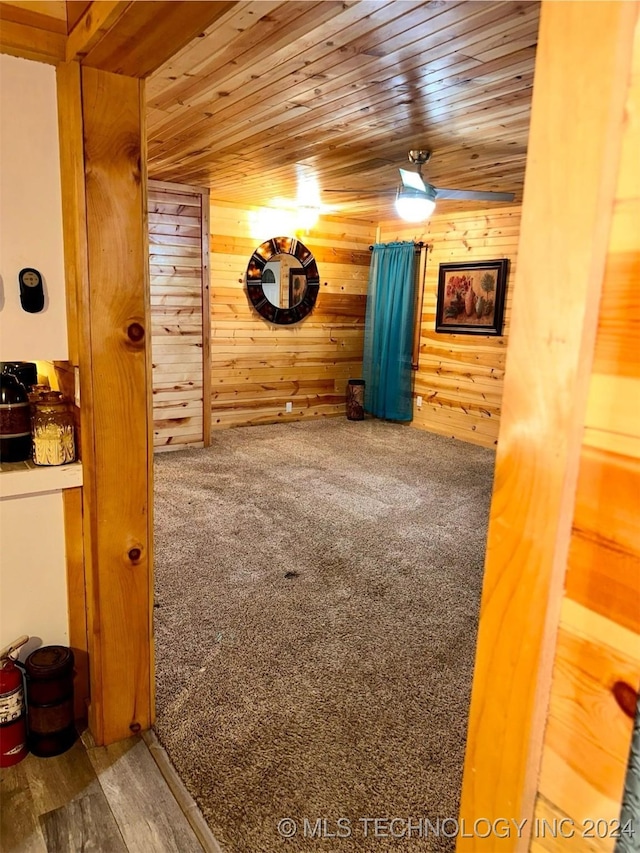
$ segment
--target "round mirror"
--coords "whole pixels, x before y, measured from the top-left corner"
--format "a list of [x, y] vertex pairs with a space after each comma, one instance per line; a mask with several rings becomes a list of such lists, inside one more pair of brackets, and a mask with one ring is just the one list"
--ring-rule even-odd
[[315, 260], [311, 252], [297, 239], [290, 237], [276, 237], [262, 243], [254, 252], [247, 268], [246, 278], [248, 295], [251, 302], [261, 316], [271, 322], [278, 324], [291, 324], [301, 320], [313, 309], [319, 289], [319, 274]]

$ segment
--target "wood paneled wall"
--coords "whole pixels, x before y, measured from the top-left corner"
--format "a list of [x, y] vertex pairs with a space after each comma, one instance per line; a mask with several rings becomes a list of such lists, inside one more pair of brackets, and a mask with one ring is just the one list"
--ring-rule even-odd
[[187, 444], [208, 445], [210, 440], [209, 255], [209, 194], [207, 190], [149, 180], [148, 194], [149, 250], [152, 336], [153, 414], [154, 449], [159, 450], [179, 448]]
[[[374, 242], [375, 225], [323, 218], [310, 233], [297, 235], [315, 256], [320, 274], [320, 292], [313, 312], [300, 323], [289, 326], [276, 326], [261, 318], [248, 301], [244, 281], [247, 264], [254, 249], [267, 238], [281, 235], [273, 213], [273, 233], [256, 230], [256, 222], [262, 211], [240, 209], [212, 201], [210, 221], [211, 231], [211, 341], [212, 429], [242, 425], [297, 420], [302, 418], [344, 415], [347, 380], [361, 375], [366, 294], [370, 256], [369, 246]], [[293, 404], [291, 414], [284, 409], [289, 401]]]
[[[388, 222], [381, 225], [380, 238], [383, 243], [393, 240], [420, 240], [429, 244], [421, 325], [419, 365], [414, 381], [414, 418], [412, 426], [486, 446], [492, 446], [497, 443], [501, 406], [505, 360], [508, 340], [520, 225], [520, 206], [497, 206], [479, 211], [435, 214], [424, 226], [400, 226]], [[499, 337], [435, 333], [435, 321], [439, 264], [444, 263], [490, 260], [507, 257], [511, 262], [507, 287], [503, 335]], [[415, 404], [418, 395], [423, 399], [421, 409]]]
[[[577, 836], [587, 820], [602, 820], [599, 833], [592, 829], [588, 850], [611, 851], [615, 845], [614, 831], [620, 808], [640, 676], [640, 544], [637, 531], [640, 495], [640, 166], [637, 155], [640, 148], [640, 24], [636, 28], [633, 72], [626, 112], [627, 117], [599, 319], [568, 564], [565, 594], [561, 615], [535, 816], [550, 822], [566, 816], [575, 822]], [[531, 851], [556, 851], [557, 843], [548, 829], [532, 839]]]
[[[563, 706], [561, 726], [556, 727], [553, 744], [560, 759], [550, 771], [565, 794], [565, 805], [580, 803], [590, 807], [585, 817], [606, 819], [606, 800], [588, 799], [582, 777], [572, 769], [593, 767], [594, 793], [609, 775], [608, 750], [620, 734], [607, 731], [612, 725], [610, 694], [627, 689], [610, 684], [606, 702], [597, 681], [610, 675], [603, 661], [604, 643], [585, 643], [580, 652], [557, 636], [575, 518], [616, 518], [614, 528], [626, 529], [631, 500], [619, 489], [607, 491], [603, 483], [591, 483], [591, 511], [585, 516], [576, 500], [585, 422], [592, 423], [587, 404], [615, 201], [623, 131], [629, 115], [625, 108], [638, 3], [543, 2], [541, 15], [517, 272], [489, 528], [459, 817], [470, 825], [479, 815], [490, 821], [505, 817], [523, 821], [522, 833], [458, 836], [456, 853], [524, 851], [541, 836], [534, 820], [545, 728], [549, 715], [552, 673], [555, 654], [563, 677], [555, 697]], [[547, 838], [548, 850], [598, 850], [577, 825], [572, 838]], [[618, 340], [624, 352], [630, 327], [623, 323]], [[611, 632], [609, 646], [625, 647]], [[623, 423], [614, 415], [610, 425], [619, 431]], [[627, 683], [628, 671], [620, 669], [620, 684]], [[613, 399], [601, 403], [613, 415]], [[575, 635], [585, 633], [574, 618]]]

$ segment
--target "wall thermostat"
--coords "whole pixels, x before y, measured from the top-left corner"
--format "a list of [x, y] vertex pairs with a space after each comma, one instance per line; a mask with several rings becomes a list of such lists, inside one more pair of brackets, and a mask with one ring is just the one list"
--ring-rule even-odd
[[44, 292], [42, 275], [36, 269], [30, 268], [24, 268], [19, 272], [18, 277], [20, 289], [20, 299], [23, 310], [30, 313], [37, 313], [43, 310], [44, 304]]

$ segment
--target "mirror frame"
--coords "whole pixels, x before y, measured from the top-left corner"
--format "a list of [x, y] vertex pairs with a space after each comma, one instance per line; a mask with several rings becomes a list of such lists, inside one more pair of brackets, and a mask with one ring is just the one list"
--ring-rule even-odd
[[[316, 261], [309, 249], [300, 241], [293, 237], [273, 237], [260, 244], [251, 257], [246, 273], [246, 286], [249, 299], [256, 311], [265, 319], [274, 324], [287, 325], [299, 322], [311, 312], [317, 299], [320, 283]], [[291, 254], [298, 260], [306, 276], [306, 287], [303, 299], [294, 306], [283, 308], [273, 305], [265, 295], [262, 283], [262, 273], [269, 260], [279, 254]]]

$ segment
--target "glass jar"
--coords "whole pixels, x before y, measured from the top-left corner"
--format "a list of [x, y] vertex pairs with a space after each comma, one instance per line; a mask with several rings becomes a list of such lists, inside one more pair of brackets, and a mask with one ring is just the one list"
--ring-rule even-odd
[[60, 392], [54, 391], [41, 393], [34, 404], [35, 408], [33, 415], [33, 460], [36, 465], [60, 465], [72, 462], [76, 459], [73, 415], [67, 401]]
[[[36, 408], [36, 404], [44, 393], [49, 393], [51, 390], [50, 385], [38, 384], [33, 386], [28, 396], [30, 411], [31, 432], [33, 436], [33, 425]], [[30, 447], [32, 456], [33, 447], [32, 446], [33, 442], [31, 441]]]

